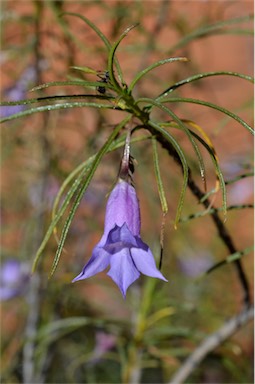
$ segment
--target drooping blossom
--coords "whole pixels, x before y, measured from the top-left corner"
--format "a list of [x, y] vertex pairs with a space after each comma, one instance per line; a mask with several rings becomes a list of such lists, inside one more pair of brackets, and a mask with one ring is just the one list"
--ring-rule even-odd
[[91, 277], [111, 266], [107, 273], [118, 286], [124, 298], [128, 287], [138, 279], [141, 273], [145, 275], [167, 281], [159, 270], [157, 269], [154, 258], [150, 249], [142, 240], [140, 236], [141, 225], [139, 204], [135, 189], [130, 183], [122, 179], [120, 179], [111, 193], [108, 200], [106, 209], [104, 233], [101, 239], [94, 249], [91, 258], [84, 267], [82, 271], [73, 281], [73, 282]]
[[0, 301], [5, 301], [21, 295], [25, 292], [29, 282], [29, 268], [27, 264], [14, 259], [12, 259], [5, 262], [1, 265], [0, 274]]

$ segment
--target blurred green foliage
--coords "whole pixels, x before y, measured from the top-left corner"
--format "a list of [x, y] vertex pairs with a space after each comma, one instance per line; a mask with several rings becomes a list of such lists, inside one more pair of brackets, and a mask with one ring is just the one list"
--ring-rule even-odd
[[[2, 383], [168, 383], [185, 360], [209, 334], [220, 328], [228, 318], [240, 311], [244, 293], [235, 270], [236, 261], [240, 263], [250, 285], [252, 280], [251, 246], [253, 233], [252, 198], [252, 97], [252, 20], [250, 2], [168, 1], [29, 1], [17, 3], [12, 1], [2, 3], [2, 38], [3, 86], [2, 107], [24, 106], [24, 110], [11, 114], [9, 108], [2, 120], [2, 254], [2, 261], [13, 258], [38, 265], [25, 294], [3, 303], [2, 326]], [[143, 276], [129, 289], [126, 302], [105, 273], [74, 285], [70, 283], [89, 257], [102, 231], [106, 196], [117, 179], [118, 169], [126, 134], [123, 127], [132, 123], [133, 130], [131, 151], [136, 163], [134, 181], [141, 202], [143, 236], [150, 245], [159, 263], [163, 243], [162, 271], [169, 280], [168, 284]], [[252, 383], [252, 328], [248, 325], [215, 349], [193, 372], [186, 382], [199, 383]], [[15, 87], [27, 67], [33, 67], [37, 77], [22, 83], [22, 92], [27, 92], [24, 101], [11, 100], [7, 102], [9, 87]], [[228, 251], [212, 220], [215, 211], [228, 230], [236, 246], [236, 252]], [[202, 195], [199, 206], [191, 193], [190, 172]], [[106, 70], [109, 74], [109, 81], [103, 81]], [[209, 198], [213, 206], [202, 205]]]

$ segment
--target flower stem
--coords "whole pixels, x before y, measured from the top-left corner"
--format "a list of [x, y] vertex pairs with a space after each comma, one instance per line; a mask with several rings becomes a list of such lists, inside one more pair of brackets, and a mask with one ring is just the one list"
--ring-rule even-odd
[[128, 346], [127, 357], [123, 371], [122, 378], [122, 383], [129, 384], [137, 384], [140, 382], [141, 372], [142, 353], [144, 333], [146, 329], [147, 323], [148, 314], [150, 310], [152, 302], [153, 293], [155, 288], [156, 283], [156, 279], [147, 279], [144, 287], [144, 291], [142, 296], [137, 304], [138, 309], [135, 309], [136, 316], [133, 337]]
[[131, 129], [129, 128], [127, 132], [127, 133], [124, 150], [123, 155], [120, 166], [119, 174], [119, 178], [128, 182], [130, 181], [130, 176], [129, 172], [130, 168], [130, 143], [131, 133]]

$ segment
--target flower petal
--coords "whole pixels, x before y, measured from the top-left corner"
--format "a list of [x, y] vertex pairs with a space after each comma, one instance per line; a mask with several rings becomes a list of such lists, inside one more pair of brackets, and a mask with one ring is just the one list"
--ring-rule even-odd
[[140, 274], [138, 270], [136, 269], [134, 264], [130, 255], [130, 250], [127, 248], [125, 248], [111, 256], [110, 263], [110, 269], [107, 275], [111, 277], [113, 281], [117, 284], [124, 298], [125, 298], [127, 289], [133, 282], [139, 278]]
[[121, 180], [115, 187], [112, 191], [110, 195], [107, 203], [105, 219], [105, 224], [104, 235], [109, 233], [117, 224], [120, 228], [125, 222], [131, 233], [135, 236], [139, 236], [141, 223], [140, 222], [140, 213], [139, 204], [136, 193], [135, 189], [130, 184], [125, 181]]
[[94, 249], [92, 253], [92, 255], [90, 259], [84, 267], [81, 273], [71, 281], [73, 282], [85, 279], [95, 275], [96, 274], [100, 272], [101, 272], [108, 267], [110, 260], [110, 256], [108, 252], [107, 252], [102, 248], [97, 245]]
[[132, 248], [130, 251], [133, 261], [138, 271], [148, 276], [161, 279], [161, 280], [168, 281], [157, 268], [155, 262], [154, 258], [149, 248], [148, 249], [147, 251], [144, 250], [140, 248]]
[[109, 232], [108, 237], [105, 244], [103, 248], [108, 252], [112, 254], [119, 252], [121, 249], [126, 248], [136, 247], [137, 246], [137, 242], [136, 237], [134, 237], [128, 228], [125, 222], [121, 227], [115, 225], [115, 227]]

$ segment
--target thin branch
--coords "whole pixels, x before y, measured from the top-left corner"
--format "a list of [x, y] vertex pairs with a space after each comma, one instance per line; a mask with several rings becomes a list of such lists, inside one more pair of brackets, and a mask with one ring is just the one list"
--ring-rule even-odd
[[[215, 208], [211, 203], [209, 199], [203, 199], [202, 203], [206, 209], [211, 208], [214, 212], [210, 215], [217, 229], [219, 237], [225, 245], [231, 255], [232, 254], [238, 252], [237, 248], [235, 246], [232, 238], [227, 228], [220, 217], [219, 214]], [[237, 272], [240, 283], [243, 289], [244, 295], [243, 301], [245, 307], [249, 307], [251, 304], [251, 299], [248, 280], [244, 271], [241, 260], [238, 259], [234, 261], [233, 265], [236, 267]], [[170, 143], [157, 131], [150, 126], [145, 124], [143, 127], [151, 132], [157, 139], [161, 146], [167, 150], [169, 154], [181, 168], [183, 170], [181, 161], [177, 153]], [[189, 169], [188, 187], [192, 193], [197, 199], [200, 204], [201, 200], [204, 196], [204, 193], [198, 186], [195, 182], [192, 177], [191, 170]]]
[[239, 329], [243, 326], [247, 324], [254, 316], [254, 307], [250, 307], [245, 309], [237, 315], [233, 317], [229, 320], [219, 329], [204, 340], [194, 351], [187, 359], [184, 363], [175, 374], [172, 378], [169, 384], [180, 384], [184, 382], [194, 370], [196, 367], [207, 355], [218, 347], [230, 337]]
[[24, 334], [25, 336], [25, 341], [23, 349], [23, 362], [22, 366], [23, 382], [27, 384], [34, 383], [35, 365], [34, 357], [35, 347], [35, 340], [36, 336], [39, 317], [40, 305], [38, 297], [40, 288], [40, 277], [38, 274], [34, 274], [31, 279], [30, 283], [29, 290], [26, 297], [28, 306], [28, 312]]
[[[28, 312], [24, 334], [25, 340], [22, 355], [22, 382], [25, 384], [44, 383], [44, 379], [38, 366], [38, 362], [35, 358], [35, 353], [37, 346], [36, 341], [36, 337], [40, 321], [40, 314], [42, 298], [41, 289], [41, 278], [40, 272], [35, 274], [31, 277], [31, 282], [27, 296]], [[39, 153], [38, 158], [40, 158], [41, 168], [37, 176], [38, 192], [38, 201], [45, 201], [45, 195], [48, 183], [48, 178], [51, 154], [50, 147], [47, 136], [48, 125], [48, 114], [43, 115], [43, 122], [41, 126], [41, 131], [38, 135], [38, 141], [42, 149]], [[42, 70], [40, 65], [41, 61], [41, 40], [40, 42], [41, 18], [44, 7], [43, 2], [35, 2], [36, 11], [35, 28], [35, 34], [36, 38], [34, 48], [36, 78], [38, 83], [41, 83]], [[34, 213], [34, 222], [33, 231], [31, 234], [31, 253], [35, 254], [36, 250], [41, 242], [44, 230], [45, 222], [45, 213], [40, 206], [36, 206]]]
[[[229, 254], [238, 253], [238, 251], [234, 244], [233, 240], [229, 233], [227, 228], [221, 219], [217, 210], [211, 203], [209, 199], [204, 199], [204, 194], [199, 187], [195, 182], [192, 177], [190, 167], [189, 169], [188, 186], [193, 195], [197, 198], [198, 202], [203, 204], [205, 208], [213, 210], [212, 214], [210, 216], [214, 223], [217, 229], [219, 237], [225, 245], [228, 250]], [[164, 137], [161, 133], [156, 130], [145, 121], [143, 125], [138, 126], [134, 129], [141, 128], [147, 129], [156, 137], [157, 141], [161, 144], [162, 148], [166, 149], [168, 153], [175, 161], [180, 167], [183, 173], [182, 163], [176, 151], [171, 144]], [[238, 277], [241, 285], [243, 289], [244, 295], [243, 299], [244, 307], [248, 308], [252, 302], [250, 293], [250, 289], [248, 280], [243, 268], [241, 260], [238, 259], [233, 262], [233, 264], [236, 268]]]
[[[217, 207], [219, 208], [207, 209], [204, 211], [199, 211], [195, 213], [193, 213], [187, 216], [183, 217], [180, 218], [180, 222], [185, 223], [183, 222], [187, 222], [191, 220], [203, 217], [206, 215], [210, 215], [216, 212], [220, 212], [223, 211], [223, 207]], [[242, 204], [240, 205], [233, 205], [227, 206], [227, 211], [237, 210], [248, 209], [254, 209], [254, 205], [252, 204]]]
[[[211, 209], [215, 210], [210, 216], [212, 219], [218, 231], [219, 236], [227, 248], [230, 254], [238, 252], [237, 248], [235, 246], [232, 238], [227, 228], [220, 217], [218, 213], [207, 198], [203, 202], [204, 207], [207, 209], [210, 207]], [[237, 273], [244, 292], [244, 296], [243, 301], [244, 301], [244, 305], [248, 307], [251, 303], [251, 300], [248, 280], [243, 269], [241, 260], [237, 260], [233, 263], [236, 267]], [[188, 185], [194, 196], [196, 196], [199, 202], [203, 198], [204, 194], [196, 184], [193, 179], [190, 172], [188, 183]]]

